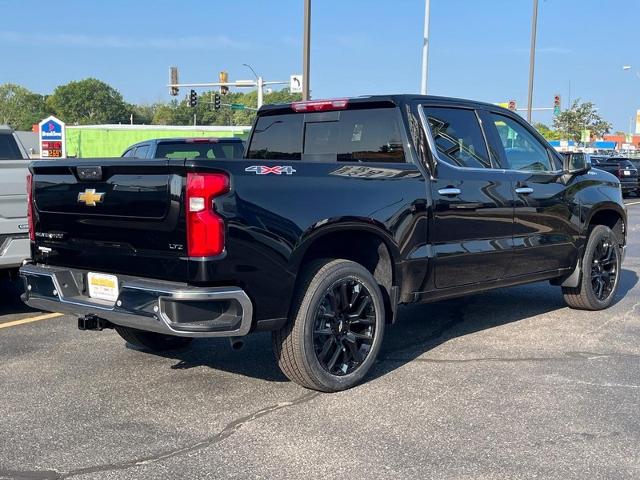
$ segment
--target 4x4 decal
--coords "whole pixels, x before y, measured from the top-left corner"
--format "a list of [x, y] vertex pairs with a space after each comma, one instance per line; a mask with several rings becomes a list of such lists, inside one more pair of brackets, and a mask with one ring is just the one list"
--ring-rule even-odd
[[259, 175], [266, 175], [271, 174], [280, 175], [282, 174], [291, 175], [297, 171], [291, 166], [275, 166], [257, 165], [255, 166], [250, 166], [245, 169], [246, 172], [253, 172]]

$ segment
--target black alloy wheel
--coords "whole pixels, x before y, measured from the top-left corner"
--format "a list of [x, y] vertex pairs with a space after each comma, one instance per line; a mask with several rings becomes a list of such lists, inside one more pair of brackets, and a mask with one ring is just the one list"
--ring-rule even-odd
[[321, 366], [330, 374], [340, 376], [350, 374], [362, 364], [368, 356], [374, 341], [376, 318], [375, 306], [369, 291], [361, 282], [354, 278], [344, 278], [335, 283], [328, 288], [317, 310], [314, 327], [313, 336], [314, 349], [316, 357]]
[[615, 240], [609, 236], [605, 236], [600, 238], [595, 248], [592, 260], [591, 269], [591, 284], [593, 292], [597, 299], [601, 301], [606, 301], [615, 289], [618, 273], [618, 254], [614, 244]]

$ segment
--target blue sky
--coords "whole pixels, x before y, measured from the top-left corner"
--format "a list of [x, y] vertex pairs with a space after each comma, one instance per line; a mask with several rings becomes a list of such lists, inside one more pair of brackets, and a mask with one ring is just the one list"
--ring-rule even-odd
[[[73, 0], [55, 2], [0, 0], [0, 83], [15, 82], [40, 93], [50, 93], [56, 85], [92, 76], [112, 84], [131, 102], [152, 102], [170, 99], [166, 85], [169, 65], [178, 65], [182, 82], [216, 81], [218, 71], [227, 69], [231, 80], [253, 77], [242, 63], [249, 63], [268, 80], [288, 79], [291, 73], [300, 73], [303, 0], [181, 1], [146, 0], [101, 2]], [[554, 93], [561, 93], [564, 107], [570, 97], [594, 101], [604, 117], [613, 123], [615, 130], [626, 130], [640, 103], [640, 49], [638, 31], [640, 0], [540, 0], [534, 106], [552, 106]], [[311, 86], [314, 98], [419, 91], [420, 63], [424, 0], [313, 0]], [[432, 0], [429, 93], [498, 102], [516, 98], [519, 107], [526, 104], [532, 0]], [[536, 113], [533, 121], [551, 122], [551, 113]], [[622, 64], [634, 65], [635, 71], [622, 72]]]

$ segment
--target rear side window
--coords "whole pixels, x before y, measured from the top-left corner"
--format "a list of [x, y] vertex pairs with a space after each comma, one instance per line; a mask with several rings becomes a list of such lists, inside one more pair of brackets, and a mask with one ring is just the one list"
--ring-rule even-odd
[[284, 115], [265, 116], [259, 117], [254, 129], [247, 157], [254, 159], [270, 159], [301, 160], [303, 123], [304, 117], [302, 114], [286, 114]]
[[259, 159], [274, 159], [320, 161], [359, 162], [405, 162], [400, 115], [396, 108], [376, 108], [372, 109], [346, 110], [306, 114], [289, 114], [260, 117], [256, 124], [249, 149], [248, 158]]
[[440, 158], [447, 162], [460, 167], [473, 168], [492, 168], [486, 145], [475, 111], [471, 110], [454, 108], [426, 107], [424, 109], [431, 132]]
[[22, 158], [22, 156], [12, 136], [13, 135], [0, 135], [0, 159], [18, 159]]

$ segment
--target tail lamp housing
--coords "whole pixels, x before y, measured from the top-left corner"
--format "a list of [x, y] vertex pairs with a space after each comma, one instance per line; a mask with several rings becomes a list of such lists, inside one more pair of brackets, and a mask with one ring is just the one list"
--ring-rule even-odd
[[28, 173], [26, 177], [27, 201], [27, 215], [28, 223], [29, 237], [31, 241], [35, 241], [35, 231], [33, 209], [33, 178], [31, 173]]
[[186, 185], [186, 200], [187, 252], [189, 256], [194, 257], [216, 256], [222, 253], [225, 247], [225, 227], [223, 219], [216, 212], [214, 206], [214, 198], [229, 191], [229, 179], [227, 175], [222, 173], [188, 173]]

